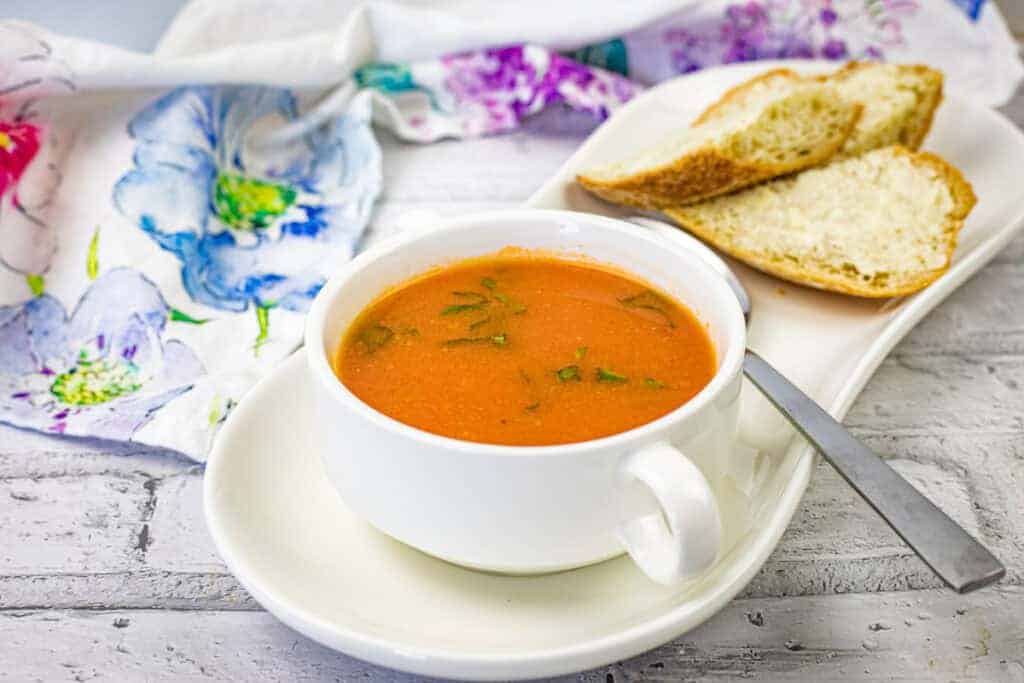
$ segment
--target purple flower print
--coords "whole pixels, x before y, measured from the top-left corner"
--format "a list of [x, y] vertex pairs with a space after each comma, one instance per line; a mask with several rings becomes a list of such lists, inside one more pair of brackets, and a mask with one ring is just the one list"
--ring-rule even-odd
[[370, 63], [355, 71], [358, 84], [385, 96], [376, 100], [395, 132], [403, 139], [428, 142], [447, 137], [463, 138], [507, 131], [521, 126], [524, 119], [556, 104], [555, 119], [567, 108], [601, 120], [642, 89], [622, 75], [652, 83], [719, 64], [774, 59], [885, 59], [884, 49], [902, 44], [905, 19], [921, 11], [921, 0], [729, 0], [683, 4], [675, 13], [648, 26], [597, 44], [578, 46], [563, 55], [539, 46], [519, 44], [471, 51], [414, 63]]
[[444, 74], [442, 83], [422, 83], [427, 89], [444, 93], [438, 100], [450, 102], [448, 115], [455, 115], [462, 123], [462, 135], [479, 135], [509, 130], [518, 126], [523, 119], [555, 104], [563, 104], [601, 119], [607, 117], [611, 111], [635, 95], [639, 87], [621, 76], [599, 69], [586, 66], [548, 49], [526, 45], [505, 47], [450, 55], [441, 59]]
[[45, 294], [18, 305], [0, 307], [0, 421], [19, 427], [60, 434], [127, 440], [164, 405], [189, 389], [204, 370], [196, 355], [181, 341], [162, 339], [170, 311], [154, 284], [132, 268], [117, 268], [98, 277], [82, 297], [69, 318], [59, 300]]
[[[832, 0], [774, 0], [763, 2], [753, 1], [729, 4], [718, 19], [690, 19], [685, 24], [671, 25], [663, 32], [662, 39], [672, 50], [672, 63], [678, 73], [687, 73], [713, 65], [769, 59], [819, 59], [842, 60], [852, 57], [848, 44], [841, 38], [844, 18]], [[884, 44], [900, 31], [896, 13], [917, 10], [912, 0], [904, 0], [909, 5], [887, 6], [873, 20], [878, 41]], [[870, 44], [861, 51], [864, 57], [880, 59], [884, 57], [879, 47]]]
[[720, 28], [720, 41], [728, 47], [723, 61], [727, 63], [755, 60], [759, 58], [759, 49], [767, 43], [770, 26], [770, 20], [766, 10], [757, 3], [751, 2], [744, 5], [732, 5], [726, 9], [726, 20]]
[[844, 41], [836, 39], [833, 39], [826, 42], [822, 48], [822, 55], [828, 59], [835, 60], [844, 59], [847, 55], [847, 49]]

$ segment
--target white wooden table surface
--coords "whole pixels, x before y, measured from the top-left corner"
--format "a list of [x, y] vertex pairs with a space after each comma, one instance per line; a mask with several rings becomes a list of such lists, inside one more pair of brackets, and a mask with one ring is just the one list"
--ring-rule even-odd
[[[825, 464], [819, 464], [804, 502], [777, 550], [743, 594], [704, 626], [648, 654], [578, 676], [581, 681], [652, 680], [724, 680], [762, 675], [765, 680], [871, 679], [1024, 681], [1024, 240], [1022, 236], [918, 326], [882, 366], [848, 416], [847, 425], [963, 524], [974, 529], [1008, 566], [1008, 577], [998, 586], [965, 597], [951, 593]], [[201, 469], [137, 446], [101, 448], [65, 442], [0, 426], [0, 680], [298, 679], [407, 681], [412, 677], [368, 665], [319, 646], [276, 622], [247, 595], [218, 559], [201, 518]], [[518, 205], [577, 148], [586, 132], [540, 120], [524, 132], [485, 140], [406, 146], [384, 135], [386, 191], [375, 217], [373, 235], [385, 234], [400, 212], [422, 206], [449, 213]], [[1003, 110], [1024, 126], [1024, 92]]]

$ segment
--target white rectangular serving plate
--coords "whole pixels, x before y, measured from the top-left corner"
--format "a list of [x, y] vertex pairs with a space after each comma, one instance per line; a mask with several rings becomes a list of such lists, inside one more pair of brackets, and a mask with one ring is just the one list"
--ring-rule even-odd
[[[947, 94], [921, 149], [937, 153], [959, 168], [975, 189], [979, 201], [962, 230], [951, 267], [941, 278], [916, 295], [888, 300], [867, 300], [825, 292], [784, 282], [727, 258], [751, 295], [753, 311], [748, 344], [841, 420], [883, 359], [919, 320], [987, 263], [1024, 226], [1024, 191], [1019, 185], [1024, 154], [1024, 136], [1016, 126], [999, 113]], [[636, 212], [603, 202], [582, 189], [573, 179], [583, 169], [624, 159], [686, 126], [728, 89], [769, 69], [784, 67], [809, 75], [834, 70], [840, 65], [828, 62], [785, 61], [754, 63], [715, 68], [668, 81], [645, 92], [618, 110], [527, 203], [531, 207], [576, 210], [619, 218]], [[724, 563], [738, 562], [744, 569], [727, 592], [738, 593], [776, 545], [806, 489], [813, 463], [813, 451], [748, 382], [744, 388], [740, 440], [761, 453], [752, 465], [750, 482], [737, 482], [752, 495], [748, 531], [743, 538], [732, 537], [733, 551]]]

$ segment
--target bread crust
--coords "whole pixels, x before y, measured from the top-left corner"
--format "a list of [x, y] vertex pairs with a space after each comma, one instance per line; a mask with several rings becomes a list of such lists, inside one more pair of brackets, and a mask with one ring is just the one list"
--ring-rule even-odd
[[859, 297], [877, 299], [907, 295], [922, 289], [937, 279], [949, 269], [956, 246], [958, 233], [977, 200], [972, 187], [959, 170], [937, 155], [926, 152], [914, 152], [901, 146], [892, 146], [895, 153], [909, 158], [914, 165], [931, 167], [944, 181], [949, 189], [954, 203], [943, 229], [946, 240], [946, 264], [941, 268], [921, 272], [917, 277], [889, 286], [872, 285], [854, 278], [846, 278], [838, 274], [811, 270], [794, 263], [774, 261], [759, 253], [739, 248], [731, 242], [718, 239], [714, 231], [689, 214], [686, 208], [668, 208], [663, 212], [679, 225], [699, 238], [758, 270], [797, 284]]
[[[755, 163], [739, 160], [714, 147], [699, 149], [669, 164], [637, 174], [626, 179], [606, 180], [583, 173], [576, 176], [577, 182], [596, 195], [611, 202], [648, 210], [692, 204], [823, 163], [842, 153], [846, 140], [854, 131], [863, 106], [858, 104], [857, 112], [843, 133], [844, 140], [819, 147], [798, 162], [785, 164]], [[724, 108], [763, 82], [781, 78], [797, 83], [816, 83], [824, 85], [841, 81], [862, 70], [877, 67], [875, 62], [851, 61], [833, 73], [805, 77], [788, 68], [771, 69], [731, 88], [699, 115], [690, 127], [699, 125], [712, 119]], [[906, 129], [900, 133], [900, 144], [912, 150], [918, 149], [929, 131], [936, 111], [942, 99], [943, 76], [940, 72], [923, 65], [899, 65], [900, 69], [911, 71], [929, 85]]]
[[[914, 293], [939, 278], [949, 268], [964, 221], [977, 201], [971, 185], [956, 168], [937, 155], [912, 151], [920, 146], [930, 129], [937, 109], [943, 98], [943, 73], [923, 65], [898, 65], [901, 70], [912, 72], [924, 86], [914, 85], [918, 98], [916, 110], [899, 134], [900, 144], [890, 146], [894, 153], [906, 157], [915, 165], [929, 167], [940, 177], [950, 191], [954, 204], [942, 228], [945, 244], [945, 265], [882, 284], [866, 282], [857, 277], [808, 267], [789, 261], [780, 262], [761, 254], [737, 248], [731, 241], [716, 239], [716, 234], [685, 208], [690, 205], [828, 161], [843, 154], [843, 147], [859, 120], [860, 106], [838, 143], [821, 146], [795, 164], [745, 163], [715, 146], [699, 149], [668, 164], [619, 180], [609, 181], [583, 174], [577, 175], [577, 181], [597, 196], [615, 203], [651, 210], [661, 210], [677, 223], [698, 237], [753, 267], [794, 283], [865, 298], [888, 298]], [[730, 89], [700, 114], [692, 125], [704, 124], [754, 87], [768, 80], [783, 78], [798, 83], [814, 82], [825, 85], [838, 83], [864, 69], [875, 68], [875, 63], [853, 61], [831, 74], [804, 77], [789, 69], [769, 70]], [[685, 194], [686, 200], [671, 200]]]
[[[921, 78], [931, 87], [919, 104], [913, 120], [915, 125], [901, 135], [900, 144], [913, 151], [919, 149], [931, 127], [935, 113], [943, 99], [944, 76], [942, 72], [920, 64], [898, 64], [898, 68], [912, 72]], [[847, 78], [859, 71], [877, 66], [876, 62], [862, 61], [850, 61], [838, 70], [830, 74], [823, 74], [813, 78], [819, 82], [826, 83]]]
[[698, 149], [677, 159], [671, 163], [622, 179], [608, 181], [583, 174], [576, 175], [576, 181], [595, 195], [614, 203], [655, 211], [668, 206], [688, 205], [744, 188], [772, 178], [788, 174], [826, 162], [837, 154], [854, 128], [862, 110], [861, 104], [852, 105], [847, 121], [843, 122], [839, 135], [792, 163], [763, 163], [742, 161], [713, 146]]
[[[690, 127], [699, 125], [713, 118], [720, 110], [759, 83], [779, 77], [783, 77], [796, 83], [811, 81], [827, 85], [836, 81], [845, 79], [860, 71], [878, 66], [876, 62], [854, 60], [847, 63], [832, 73], [804, 77], [790, 69], [782, 68], [767, 71], [727, 90], [719, 100], [712, 104], [700, 114]], [[937, 109], [942, 102], [944, 79], [942, 72], [920, 64], [899, 64], [898, 68], [913, 72], [931, 87], [921, 101], [913, 119], [916, 123], [899, 142], [908, 149], [915, 150], [919, 148], [930, 129]]]
[[[643, 209], [654, 210], [671, 205], [688, 205], [753, 185], [765, 180], [825, 161], [833, 156], [843, 144], [845, 138], [820, 149], [804, 158], [805, 163], [795, 165], [745, 163], [726, 155], [714, 148], [700, 149], [666, 166], [639, 174], [625, 181], [608, 182], [578, 174], [576, 180], [594, 194], [611, 202]], [[686, 193], [686, 199], [682, 201], [673, 198]]]
[[803, 78], [791, 69], [780, 68], [770, 70], [730, 88], [716, 101], [707, 108], [691, 123], [691, 127], [697, 126], [712, 118], [723, 108], [761, 82], [779, 77], [783, 77], [798, 82]]
[[931, 128], [935, 113], [944, 98], [944, 75], [940, 72], [922, 65], [913, 65], [914, 69], [919, 71], [934, 88], [931, 94], [921, 103], [922, 111], [919, 118], [920, 125], [913, 131], [905, 144], [909, 149], [918, 150]]

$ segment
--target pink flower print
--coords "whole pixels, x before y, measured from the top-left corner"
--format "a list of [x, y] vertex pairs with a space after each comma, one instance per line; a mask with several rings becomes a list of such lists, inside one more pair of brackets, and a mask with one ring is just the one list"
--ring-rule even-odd
[[0, 121], [0, 264], [23, 275], [34, 294], [42, 293], [43, 279], [56, 248], [55, 230], [47, 219], [61, 179], [57, 166], [58, 157], [62, 156], [66, 146], [51, 132], [34, 123], [26, 122]]
[[1, 24], [0, 29], [0, 112], [0, 264], [25, 276], [28, 285], [36, 296], [43, 291], [43, 279], [56, 248], [55, 232], [46, 215], [53, 202], [61, 177], [57, 164], [67, 150], [70, 139], [56, 133], [56, 126], [40, 122], [37, 100], [40, 96], [73, 90], [72, 75], [67, 65], [53, 55], [52, 47], [29, 27], [15, 24]]
[[28, 166], [39, 151], [41, 132], [38, 127], [29, 123], [15, 123], [0, 121], [0, 197], [5, 196], [10, 188], [16, 185]]

